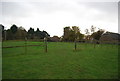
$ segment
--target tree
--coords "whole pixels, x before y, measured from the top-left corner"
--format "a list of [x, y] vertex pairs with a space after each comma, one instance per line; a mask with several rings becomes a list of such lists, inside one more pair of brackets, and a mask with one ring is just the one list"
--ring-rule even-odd
[[1, 30], [2, 28], [2, 33], [4, 31], [4, 27], [1, 23], [0, 26]]
[[75, 41], [76, 36], [75, 38], [75, 32], [72, 30], [69, 31], [68, 41]]
[[76, 26], [72, 26], [72, 30], [73, 30], [75, 37], [74, 35], [75, 39], [75, 40], [79, 40], [80, 31], [79, 27]]
[[22, 26], [20, 27], [19, 27], [17, 32], [16, 33], [16, 38], [19, 39], [25, 39], [26, 35], [27, 37], [27, 32]]
[[28, 30], [28, 38], [33, 39], [34, 37], [34, 28], [29, 27], [31, 28]]
[[15, 34], [17, 31], [18, 27], [14, 24], [13, 24], [10, 29], [13, 34]]
[[67, 27], [64, 27], [64, 31], [63, 40], [65, 41], [69, 41], [69, 38], [71, 29], [68, 25]]
[[2, 29], [1, 33], [2, 31], [2, 38], [4, 41], [5, 37], [5, 32], [4, 27], [1, 23], [0, 25], [0, 29]]
[[28, 34], [34, 34], [34, 28], [29, 27], [31, 28], [28, 30]]
[[74, 26], [72, 30], [70, 27], [71, 26], [68, 26], [64, 28], [64, 32], [63, 39], [65, 41], [74, 41], [75, 39], [75, 32], [76, 30]]
[[89, 34], [90, 34], [89, 30], [87, 29], [85, 29], [86, 39], [87, 42], [90, 38]]
[[7, 33], [6, 37], [6, 40], [13, 40], [14, 38], [13, 34], [9, 28], [7, 31], [6, 29], [6, 35]]
[[91, 32], [94, 33], [96, 28], [96, 26], [95, 28], [92, 24], [91, 28]]
[[45, 37], [49, 38], [50, 36], [47, 32], [43, 30], [44, 31], [40, 31], [38, 27], [37, 30], [35, 32], [35, 37], [40, 39], [44, 39]]
[[87, 35], [91, 34], [90, 33], [88, 29], [85, 29], [85, 34]]
[[78, 35], [79, 41], [83, 40], [84, 34], [80, 33], [78, 33]]
[[66, 41], [76, 41], [74, 40], [78, 41], [82, 39], [83, 38], [83, 34], [80, 33], [80, 30], [78, 26], [72, 26], [72, 30], [70, 27], [71, 26], [68, 26], [64, 28], [63, 40]]
[[94, 39], [99, 40], [101, 36], [105, 31], [102, 29], [100, 29], [96, 32], [95, 32], [91, 35]]
[[[92, 34], [95, 32], [96, 28], [96, 26], [95, 28], [92, 24], [91, 29]], [[92, 42], [96, 41], [93, 39], [95, 38], [90, 39], [92, 40]]]
[[72, 30], [76, 33], [75, 34], [79, 32], [80, 32], [80, 31], [79, 27], [76, 26], [72, 26]]
[[8, 31], [12, 33], [12, 37], [14, 38], [11, 39], [16, 39], [16, 33], [18, 29], [18, 27], [14, 24], [10, 27], [10, 31]]
[[43, 30], [43, 32], [42, 32], [44, 37], [50, 37], [50, 36], [47, 32]]
[[38, 27], [37, 30], [35, 32], [35, 37], [39, 39], [41, 38], [41, 32]]

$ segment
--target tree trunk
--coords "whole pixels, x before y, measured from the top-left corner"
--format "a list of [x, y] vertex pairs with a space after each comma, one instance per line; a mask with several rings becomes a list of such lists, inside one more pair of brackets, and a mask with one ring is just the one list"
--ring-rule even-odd
[[75, 51], [77, 48], [76, 39], [75, 42]]

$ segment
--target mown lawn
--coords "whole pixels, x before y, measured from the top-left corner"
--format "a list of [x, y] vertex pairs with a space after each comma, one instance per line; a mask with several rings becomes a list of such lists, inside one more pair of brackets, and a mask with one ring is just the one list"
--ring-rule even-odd
[[[3, 48], [2, 51], [2, 56], [3, 64], [2, 68], [3, 72], [2, 75], [3, 79], [117, 79], [118, 77], [118, 46], [114, 45], [97, 45], [95, 49], [92, 44], [84, 44], [78, 43], [77, 45], [77, 49], [75, 52], [74, 47], [74, 43], [58, 42], [48, 42], [48, 51], [46, 54], [43, 46], [39, 46], [27, 47], [27, 52], [25, 51], [25, 47], [13, 48]], [[3, 42], [3, 46], [7, 46], [24, 45], [24, 41], [16, 41], [16, 42], [9, 41], [7, 42]], [[30, 44], [39, 44], [44, 45], [44, 42], [27, 42]]]

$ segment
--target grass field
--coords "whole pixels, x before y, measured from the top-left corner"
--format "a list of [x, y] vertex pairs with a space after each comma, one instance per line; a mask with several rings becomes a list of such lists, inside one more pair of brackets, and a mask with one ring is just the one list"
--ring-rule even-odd
[[[48, 42], [48, 51], [46, 54], [43, 46], [37, 46], [27, 47], [27, 52], [25, 52], [25, 47], [11, 48], [3, 48], [2, 51], [2, 56], [3, 64], [2, 68], [3, 72], [2, 75], [3, 79], [117, 79], [118, 77], [118, 46], [116, 45], [97, 45], [95, 49], [94, 50], [94, 46], [91, 44], [84, 44], [78, 43], [77, 45], [77, 49], [75, 52], [74, 47], [74, 43], [56, 42]], [[24, 45], [25, 42], [23, 41], [6, 41], [8, 42], [3, 42], [3, 46], [9, 46]], [[44, 42], [26, 42], [29, 44], [37, 44], [44, 45]]]

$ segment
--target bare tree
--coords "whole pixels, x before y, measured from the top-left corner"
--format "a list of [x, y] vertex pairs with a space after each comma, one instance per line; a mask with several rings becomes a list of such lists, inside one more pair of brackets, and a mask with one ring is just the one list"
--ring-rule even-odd
[[91, 34], [90, 33], [88, 29], [85, 29], [85, 34], [87, 35]]
[[97, 28], [92, 25], [91, 28], [91, 32], [94, 33], [96, 29]]

